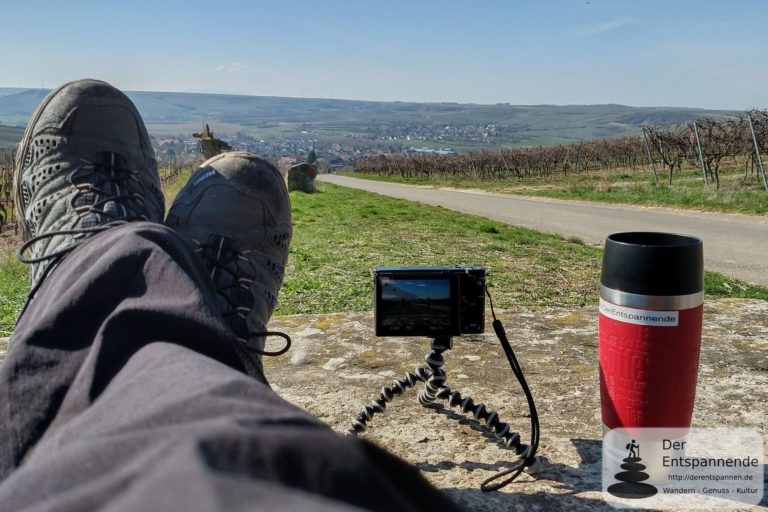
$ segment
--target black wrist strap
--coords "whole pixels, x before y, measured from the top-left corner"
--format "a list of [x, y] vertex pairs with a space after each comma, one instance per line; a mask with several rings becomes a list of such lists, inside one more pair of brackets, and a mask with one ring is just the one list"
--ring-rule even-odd
[[[534, 464], [540, 436], [539, 421], [533, 397], [520, 366], [508, 340], [503, 324], [496, 317], [490, 294], [486, 286], [486, 295], [488, 296], [493, 318], [493, 327], [515, 376], [520, 384], [527, 400], [531, 421], [531, 443], [525, 451], [522, 459], [516, 462], [512, 468], [501, 472], [485, 480], [481, 485], [481, 490], [486, 492], [500, 489], [513, 481], [528, 467]], [[500, 482], [492, 483], [504, 477], [508, 477]]]

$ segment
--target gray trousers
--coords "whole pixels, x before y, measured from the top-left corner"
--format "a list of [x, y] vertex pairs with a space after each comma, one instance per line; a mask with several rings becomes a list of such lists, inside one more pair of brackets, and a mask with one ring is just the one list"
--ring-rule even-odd
[[4, 364], [0, 368], [0, 511], [162, 510], [195, 511], [222, 510], [343, 510], [452, 511], [458, 508], [430, 485], [410, 466], [366, 441], [338, 435], [310, 415], [281, 399], [265, 384], [260, 366], [229, 331], [215, 308], [211, 283], [190, 247], [170, 229], [151, 223], [130, 223], [91, 237], [64, 259], [44, 283], [20, 319]]

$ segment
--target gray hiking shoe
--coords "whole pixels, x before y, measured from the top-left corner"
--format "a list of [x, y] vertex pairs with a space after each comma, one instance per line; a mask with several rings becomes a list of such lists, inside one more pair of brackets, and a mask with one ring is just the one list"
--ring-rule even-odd
[[30, 298], [34, 294], [47, 275], [63, 257], [89, 236], [124, 222], [138, 220], [163, 222], [164, 202], [154, 153], [147, 131], [135, 106], [123, 93], [104, 82], [86, 79], [68, 83], [50, 93], [38, 107], [27, 127], [17, 157], [15, 175], [16, 207], [25, 243], [19, 250], [19, 260], [32, 264]]
[[253, 351], [264, 355], [264, 339], [267, 323], [275, 307], [287, 260], [292, 229], [289, 197], [285, 183], [280, 173], [272, 164], [248, 152], [229, 152], [212, 157], [201, 165], [192, 175], [171, 206], [166, 223], [189, 241], [202, 259], [216, 290], [219, 310], [235, 334]]

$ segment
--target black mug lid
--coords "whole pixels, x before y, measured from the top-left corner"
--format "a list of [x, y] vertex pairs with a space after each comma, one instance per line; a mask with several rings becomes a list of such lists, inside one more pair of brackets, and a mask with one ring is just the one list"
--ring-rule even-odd
[[601, 284], [608, 288], [634, 294], [657, 296], [668, 296], [687, 295], [702, 292], [704, 287], [703, 244], [701, 239], [687, 235], [653, 232], [626, 232], [609, 235], [606, 240], [601, 277]]

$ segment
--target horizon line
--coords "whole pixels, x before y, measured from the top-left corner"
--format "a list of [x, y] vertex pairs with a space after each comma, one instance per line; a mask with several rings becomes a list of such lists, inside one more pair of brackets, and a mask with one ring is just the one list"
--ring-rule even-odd
[[[690, 106], [652, 105], [634, 105], [610, 102], [604, 103], [544, 103], [516, 104], [509, 102], [503, 102], [483, 103], [439, 100], [427, 101], [403, 100], [380, 100], [318, 97], [310, 96], [286, 96], [259, 94], [240, 92], [192, 90], [167, 90], [125, 89], [124, 93], [162, 93], [200, 95], [287, 99], [296, 100], [314, 100], [348, 102], [438, 105], [454, 105], [512, 107], [601, 107], [613, 106], [628, 108], [651, 109], [680, 109], [730, 112], [747, 112], [761, 109], [757, 107], [747, 108], [729, 108]], [[54, 89], [42, 86], [30, 87], [24, 87], [0, 85], [0, 89], [15, 89], [21, 92], [36, 90], [47, 91]]]

